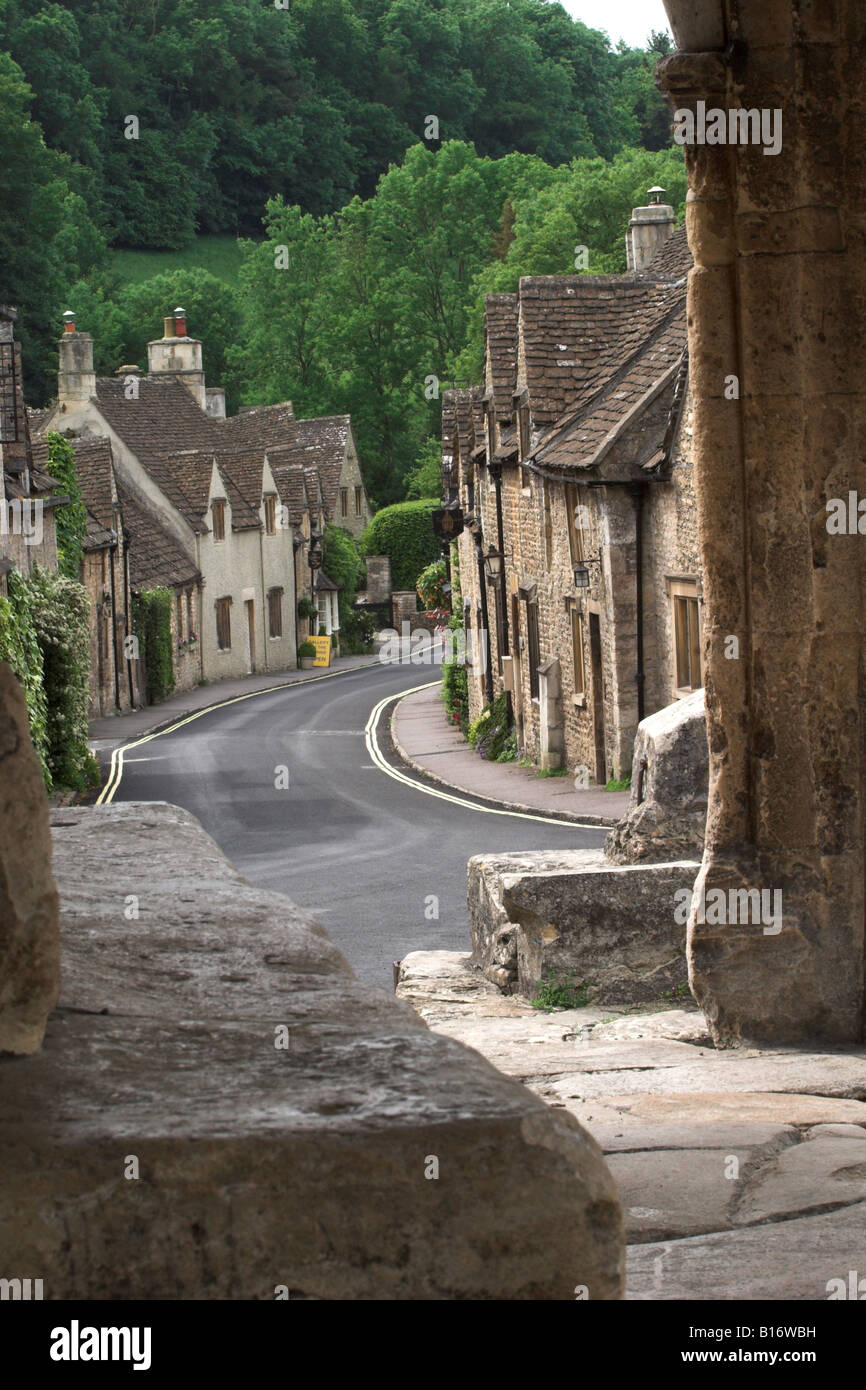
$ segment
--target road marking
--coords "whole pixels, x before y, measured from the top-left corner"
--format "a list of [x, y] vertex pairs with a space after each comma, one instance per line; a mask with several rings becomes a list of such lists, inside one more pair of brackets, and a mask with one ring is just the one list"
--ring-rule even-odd
[[552, 818], [541, 815], [511, 810], [495, 806], [479, 805], [474, 802], [421, 783], [393, 768], [382, 755], [377, 738], [378, 725], [385, 708], [394, 701], [440, 684], [438, 679], [388, 697], [379, 702], [372, 711], [365, 730], [366, 744], [372, 760], [378, 769], [394, 779], [420, 792], [479, 812], [560, 826], [588, 829], [598, 831], [608, 827]]
[[95, 804], [106, 805], [112, 802], [122, 779], [125, 753], [160, 736], [171, 733], [214, 710], [257, 697], [275, 693], [276, 691], [310, 685], [325, 680], [353, 674], [358, 670], [375, 669], [377, 663], [371, 663], [367, 666], [354, 668], [350, 671], [330, 672], [322, 676], [288, 682], [212, 704], [191, 714], [169, 726], [152, 732], [126, 744], [120, 745], [113, 750], [108, 778]]

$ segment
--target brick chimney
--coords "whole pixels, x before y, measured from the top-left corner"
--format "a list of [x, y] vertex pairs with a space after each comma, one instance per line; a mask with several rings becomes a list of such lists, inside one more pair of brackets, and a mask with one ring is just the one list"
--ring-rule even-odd
[[187, 335], [186, 312], [182, 307], [177, 307], [172, 314], [164, 318], [164, 334], [162, 338], [148, 343], [148, 376], [152, 378], [164, 378], [172, 375], [187, 388], [203, 411], [207, 411], [207, 396], [202, 361], [202, 346], [200, 341]]
[[676, 223], [673, 207], [662, 201], [666, 190], [656, 186], [648, 190], [648, 205], [633, 209], [632, 216], [626, 235], [627, 267], [629, 271], [640, 271], [646, 268], [655, 253], [674, 231]]
[[96, 392], [96, 377], [94, 369], [93, 342], [91, 335], [77, 331], [74, 312], [70, 310], [63, 313], [64, 329], [59, 345], [58, 400], [61, 409], [86, 403]]

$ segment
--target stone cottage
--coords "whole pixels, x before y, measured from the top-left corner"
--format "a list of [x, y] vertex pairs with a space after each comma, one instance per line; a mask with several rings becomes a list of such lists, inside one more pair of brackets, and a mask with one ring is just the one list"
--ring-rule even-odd
[[[298, 581], [328, 519], [340, 522], [345, 498], [347, 529], [364, 526], [370, 513], [348, 417], [297, 422], [290, 403], [245, 409], [227, 418], [223, 393], [205, 384], [200, 341], [189, 336], [183, 310], [165, 320], [163, 337], [148, 343], [148, 374], [131, 365], [121, 367], [112, 379], [95, 377], [91, 336], [76, 331], [74, 315], [68, 313], [61, 341], [57, 404], [40, 424], [79, 439], [108, 438], [125, 507], [135, 514], [145, 545], [137, 545], [132, 527], [133, 587], [155, 587], [160, 575], [172, 579], [176, 685], [182, 689], [200, 680], [290, 668], [296, 665]], [[319, 572], [308, 591], [330, 632], [339, 626], [329, 580]], [[152, 565], [144, 552], [157, 544], [156, 529], [160, 559]], [[299, 497], [295, 472], [303, 476], [303, 494]]]
[[637, 723], [646, 715], [701, 686], [701, 573], [691, 469], [685, 294], [691, 253], [669, 205], [652, 203], [634, 211], [627, 238], [630, 274], [524, 277], [516, 294], [487, 297], [484, 386], [446, 394], [443, 400], [443, 469], [445, 496], [462, 509], [464, 529], [457, 546], [465, 626], [490, 633], [489, 663], [474, 662], [468, 674], [471, 718], [499, 692], [508, 692], [519, 744], [546, 768], [568, 767], [584, 784], [628, 775]]

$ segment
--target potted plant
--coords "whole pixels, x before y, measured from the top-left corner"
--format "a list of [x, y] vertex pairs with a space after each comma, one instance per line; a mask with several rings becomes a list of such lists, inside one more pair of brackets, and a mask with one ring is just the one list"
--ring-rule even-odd
[[314, 607], [310, 599], [303, 595], [298, 601], [297, 606], [298, 619], [307, 619], [311, 617], [315, 611]]
[[300, 644], [298, 651], [299, 667], [306, 670], [313, 668], [316, 651], [315, 645], [310, 640], [306, 640]]

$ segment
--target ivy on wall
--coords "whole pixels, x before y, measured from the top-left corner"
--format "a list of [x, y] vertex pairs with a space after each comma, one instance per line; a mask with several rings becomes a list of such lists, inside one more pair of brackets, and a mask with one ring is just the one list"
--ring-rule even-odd
[[11, 570], [7, 577], [8, 597], [0, 595], [0, 659], [8, 664], [23, 688], [28, 714], [31, 739], [41, 764], [46, 787], [51, 791], [52, 779], [48, 764], [47, 701], [43, 681], [43, 662], [31, 608], [30, 587], [26, 579], [15, 570]]
[[54, 784], [81, 791], [99, 782], [99, 768], [87, 746], [88, 730], [90, 662], [89, 601], [84, 586], [62, 574], [35, 565], [29, 581], [33, 622], [42, 656], [44, 689], [47, 705], [48, 764]]
[[48, 471], [58, 484], [53, 495], [68, 497], [68, 502], [56, 510], [58, 565], [60, 573], [68, 579], [76, 581], [80, 578], [83, 547], [87, 526], [87, 518], [76, 470], [74, 452], [68, 440], [56, 432], [49, 432], [47, 436], [48, 448]]
[[31, 737], [40, 760], [47, 789], [57, 786], [82, 791], [99, 781], [99, 769], [87, 746], [88, 729], [90, 640], [88, 599], [83, 585], [36, 565], [28, 578], [13, 570], [7, 575], [8, 598], [0, 595], [0, 659], [7, 661], [22, 685], [27, 706]]
[[145, 669], [147, 698], [149, 702], [158, 702], [171, 694], [175, 687], [171, 628], [172, 596], [170, 589], [158, 588], [134, 594], [132, 598], [133, 630], [138, 639], [140, 655]]

